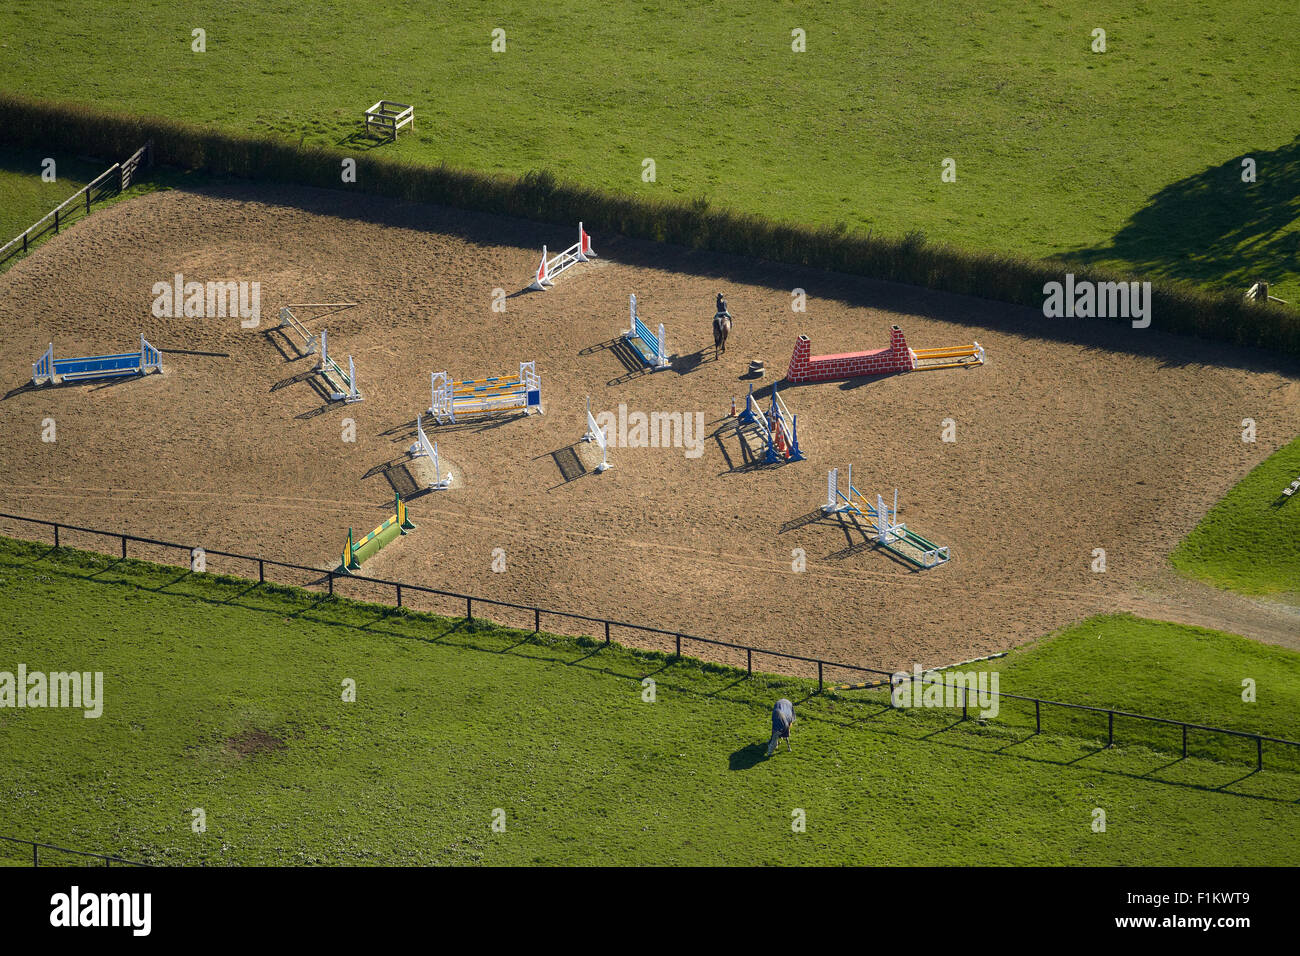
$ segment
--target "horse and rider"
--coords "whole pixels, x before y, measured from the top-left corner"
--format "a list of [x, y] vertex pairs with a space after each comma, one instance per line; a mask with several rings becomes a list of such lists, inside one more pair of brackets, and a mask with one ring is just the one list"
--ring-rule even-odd
[[715, 360], [721, 352], [725, 354], [726, 342], [731, 329], [732, 317], [727, 308], [727, 304], [723, 293], [719, 291], [717, 295], [715, 315], [713, 321], [713, 333], [715, 345]]

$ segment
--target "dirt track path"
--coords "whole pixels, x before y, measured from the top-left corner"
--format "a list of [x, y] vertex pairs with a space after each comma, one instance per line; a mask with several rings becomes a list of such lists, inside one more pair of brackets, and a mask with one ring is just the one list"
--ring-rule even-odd
[[1118, 599], [1115, 608], [1146, 617], [1214, 629], [1247, 636], [1265, 642], [1300, 651], [1300, 605], [1239, 594], [1223, 590], [1183, 577], [1171, 569], [1167, 569], [1133, 592]]
[[[1245, 351], [1098, 322], [1045, 325], [1041, 317], [996, 303], [594, 235], [599, 261], [574, 268], [549, 293], [512, 295], [503, 314], [491, 310], [494, 289], [517, 292], [534, 269], [542, 242], [561, 248], [572, 230], [339, 193], [240, 186], [153, 195], [102, 210], [0, 276], [0, 347], [12, 360], [0, 370], [0, 509], [332, 567], [348, 526], [362, 534], [390, 513], [394, 488], [408, 495], [418, 531], [377, 554], [365, 573], [826, 658], [885, 667], [940, 664], [1001, 650], [1101, 611], [1122, 608], [1286, 643], [1289, 614], [1170, 579], [1165, 556], [1240, 478], [1300, 429], [1300, 369]], [[767, 362], [763, 391], [784, 372], [797, 333], [809, 334], [815, 354], [885, 346], [890, 325], [899, 323], [915, 348], [979, 341], [989, 352], [986, 367], [783, 388], [810, 460], [773, 469], [752, 463], [726, 414], [732, 397], [743, 400], [750, 358]], [[542, 375], [545, 415], [431, 430], [457, 483], [450, 493], [420, 494], [420, 467], [407, 458], [416, 412], [428, 407], [431, 370], [467, 379], [511, 371], [532, 358]], [[828, 468], [850, 464], [862, 491], [902, 494], [902, 520], [953, 551], [949, 566], [919, 573], [872, 549], [861, 531], [821, 512]], [[311, 387], [310, 367], [272, 327], [283, 302], [360, 301], [327, 323], [335, 355], [354, 355], [365, 402], [344, 408], [324, 402]], [[590, 446], [580, 445], [586, 395], [596, 411], [673, 411], [702, 418], [706, 438], [697, 456], [680, 447], [610, 447], [611, 471], [591, 475]], [[128, 346], [142, 330], [164, 353], [165, 375], [108, 384], [28, 389], [28, 366], [53, 339], [57, 355], [96, 354]], [[260, 281], [264, 323], [252, 332], [227, 319], [154, 318], [151, 287], [179, 272], [188, 279]], [[674, 369], [646, 375], [618, 343], [632, 291], [650, 323], [665, 322]], [[713, 361], [708, 318], [720, 288], [738, 319], [727, 355]], [[1246, 414], [1260, 423], [1260, 441], [1243, 446], [1236, 429]], [[808, 290], [808, 313], [791, 312], [792, 289]], [[1107, 574], [1088, 569], [1096, 547], [1108, 550]], [[58, 422], [59, 442], [39, 441], [44, 419]], [[958, 442], [940, 441], [945, 419], [957, 421]], [[508, 559], [504, 574], [491, 570], [496, 548]]]

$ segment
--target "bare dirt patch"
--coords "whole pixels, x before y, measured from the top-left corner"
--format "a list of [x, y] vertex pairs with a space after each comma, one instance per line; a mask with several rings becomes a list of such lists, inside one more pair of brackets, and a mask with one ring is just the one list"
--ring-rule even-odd
[[263, 753], [269, 753], [286, 749], [287, 745], [284, 740], [265, 731], [254, 729], [250, 729], [241, 732], [227, 739], [224, 743], [222, 749], [225, 754], [242, 758], [246, 758]]
[[[1262, 355], [1103, 322], [1057, 323], [998, 303], [612, 238], [593, 230], [599, 261], [570, 270], [551, 291], [509, 297], [505, 314], [491, 311], [493, 289], [521, 290], [543, 245], [567, 246], [572, 230], [327, 191], [232, 186], [155, 194], [103, 210], [0, 276], [0, 339], [6, 355], [0, 416], [4, 510], [333, 568], [349, 525], [362, 535], [391, 512], [392, 491], [417, 492], [421, 470], [406, 459], [416, 412], [428, 408], [430, 371], [466, 378], [515, 372], [521, 359], [538, 362], [546, 415], [428, 429], [455, 478], [454, 490], [411, 499], [417, 530], [369, 560], [364, 573], [880, 667], [935, 665], [1004, 649], [1095, 612], [1127, 607], [1165, 567], [1165, 555], [1237, 480], [1300, 429], [1300, 375]], [[890, 325], [901, 324], [913, 348], [981, 341], [990, 357], [986, 367], [783, 388], [809, 461], [775, 468], [750, 463], [727, 412], [744, 394], [749, 360], [765, 360], [770, 381], [782, 375], [798, 333], [810, 335], [815, 354], [886, 346]], [[949, 566], [919, 573], [871, 548], [860, 531], [820, 513], [828, 468], [850, 463], [862, 491], [901, 494], [901, 518], [953, 552]], [[311, 385], [304, 359], [274, 330], [277, 307], [291, 301], [359, 301], [327, 322], [334, 354], [355, 356], [364, 403], [329, 405]], [[585, 395], [595, 409], [703, 413], [704, 450], [610, 447], [611, 471], [592, 475], [591, 447], [580, 445]], [[53, 339], [57, 356], [125, 350], [144, 332], [164, 353], [164, 376], [62, 388], [24, 389], [29, 365]], [[180, 272], [188, 279], [261, 281], [263, 325], [244, 331], [235, 320], [154, 319], [151, 286]], [[674, 369], [649, 375], [618, 342], [632, 291], [647, 322], [665, 322]], [[727, 355], [714, 362], [709, 321], [720, 288], [737, 318]], [[1259, 442], [1240, 442], [1241, 418], [1259, 422]], [[791, 312], [792, 289], [808, 290], [808, 314]], [[1106, 548], [1108, 572], [1091, 572], [1094, 548]], [[57, 422], [58, 442], [40, 441], [45, 418]], [[944, 420], [956, 421], [957, 443], [940, 441]], [[492, 572], [495, 548], [505, 555], [505, 573]], [[792, 571], [798, 551], [807, 555], [807, 571]], [[357, 440], [342, 440], [350, 418]]]

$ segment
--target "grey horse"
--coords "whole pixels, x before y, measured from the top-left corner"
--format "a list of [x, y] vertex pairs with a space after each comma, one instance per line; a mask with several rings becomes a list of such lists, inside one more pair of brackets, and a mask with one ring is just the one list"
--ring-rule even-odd
[[790, 731], [795, 719], [792, 701], [782, 698], [776, 702], [772, 712], [772, 732], [767, 751], [767, 756], [771, 757], [776, 750], [781, 739], [785, 739], [788, 753], [791, 749], [790, 738]]

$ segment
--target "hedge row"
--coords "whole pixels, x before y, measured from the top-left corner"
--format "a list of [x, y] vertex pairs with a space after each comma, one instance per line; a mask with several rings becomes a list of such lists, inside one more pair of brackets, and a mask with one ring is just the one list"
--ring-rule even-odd
[[[966, 250], [926, 241], [918, 232], [898, 239], [849, 233], [843, 228], [788, 225], [745, 213], [713, 208], [704, 199], [691, 202], [644, 199], [559, 182], [547, 170], [514, 177], [423, 165], [362, 153], [356, 156], [359, 185], [347, 187], [387, 197], [432, 203], [547, 222], [569, 224], [580, 219], [603, 232], [892, 281], [1040, 308], [1045, 284], [1073, 271], [1078, 279], [1113, 281], [1127, 278], [1053, 261]], [[48, 102], [0, 92], [0, 144], [23, 148], [66, 150], [122, 159], [151, 139], [156, 163], [216, 175], [341, 189], [340, 164], [348, 152], [157, 118], [123, 114], [79, 104]], [[1153, 283], [1152, 328], [1300, 356], [1300, 314], [1278, 306], [1246, 302], [1239, 293], [1214, 293], [1179, 283]]]

